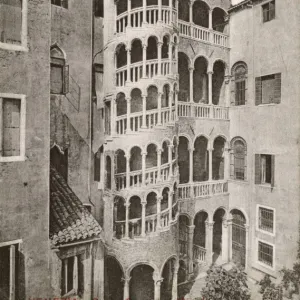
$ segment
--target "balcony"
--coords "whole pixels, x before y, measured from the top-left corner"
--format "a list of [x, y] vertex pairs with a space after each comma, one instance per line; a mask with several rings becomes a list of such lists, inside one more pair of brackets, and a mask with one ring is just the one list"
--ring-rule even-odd
[[178, 104], [178, 117], [198, 118], [205, 119], [229, 120], [229, 109], [230, 108], [221, 106], [213, 105], [209, 105], [201, 103], [183, 102], [179, 101]]
[[213, 182], [197, 182], [185, 184], [180, 184], [178, 188], [178, 199], [182, 200], [186, 200], [192, 198], [202, 198], [226, 194], [228, 193], [228, 182], [226, 181], [217, 181]]

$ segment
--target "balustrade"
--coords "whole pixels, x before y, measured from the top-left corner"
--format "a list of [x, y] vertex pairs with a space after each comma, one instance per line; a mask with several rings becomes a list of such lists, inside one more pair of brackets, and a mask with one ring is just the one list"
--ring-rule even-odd
[[193, 259], [198, 261], [201, 262], [205, 262], [206, 258], [206, 249], [200, 246], [194, 244], [193, 247]]
[[141, 235], [141, 218], [138, 218], [134, 219], [130, 219], [129, 222], [129, 237], [133, 239], [133, 238]]

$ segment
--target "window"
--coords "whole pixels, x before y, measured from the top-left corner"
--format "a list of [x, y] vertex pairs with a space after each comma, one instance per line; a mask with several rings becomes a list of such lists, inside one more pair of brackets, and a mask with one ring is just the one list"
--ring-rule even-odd
[[273, 257], [274, 251], [273, 246], [265, 243], [261, 241], [258, 241], [258, 261], [268, 266], [273, 268], [274, 263], [273, 261]]
[[232, 98], [232, 105], [238, 106], [241, 105], [245, 105], [246, 103], [246, 94], [247, 86], [246, 88], [247, 72], [247, 65], [243, 62], [238, 62], [233, 66], [232, 71], [233, 78], [234, 82], [233, 91], [234, 96]]
[[267, 208], [263, 207], [259, 207], [258, 214], [258, 228], [261, 230], [266, 231], [272, 233], [274, 233], [274, 210], [272, 209]]
[[51, 94], [67, 94], [69, 91], [69, 67], [70, 66], [66, 65], [65, 58], [65, 56], [62, 50], [57, 46], [53, 46], [50, 51], [51, 55], [51, 61], [50, 82], [50, 90]]
[[26, 41], [27, 31], [26, 17], [27, 11], [27, 0], [0, 0], [0, 46], [3, 48], [13, 50], [22, 50], [26, 46], [27, 40]]
[[231, 179], [238, 180], [246, 180], [246, 142], [241, 138], [236, 138], [232, 140], [231, 147]]
[[25, 96], [16, 95], [12, 94], [0, 94], [0, 161], [17, 161], [24, 160], [25, 154]]
[[5, 246], [0, 246], [0, 296], [1, 300], [10, 300], [16, 298], [16, 293], [18, 286], [18, 277], [17, 279], [18, 271], [18, 257], [19, 259], [18, 250], [18, 244], [12, 244]]
[[68, 0], [51, 0], [51, 4], [53, 4], [53, 5], [62, 7], [68, 9]]
[[83, 295], [84, 287], [84, 272], [83, 263], [81, 255], [70, 257], [63, 259], [62, 264], [62, 280], [61, 284], [62, 296], [81, 296]]
[[263, 5], [262, 6], [263, 18], [263, 22], [267, 22], [272, 20], [275, 19], [275, 1], [272, 1], [267, 3]]
[[275, 103], [279, 104], [281, 101], [281, 73], [276, 73], [278, 74], [269, 75], [255, 78], [256, 84], [255, 82], [256, 88], [256, 105], [265, 104]]
[[95, 17], [102, 17], [103, 19], [104, 15], [104, 7], [103, 0], [96, 0], [95, 3]]
[[275, 155], [257, 154], [255, 156], [255, 183], [258, 184], [269, 184], [274, 187], [274, 183], [275, 159]]

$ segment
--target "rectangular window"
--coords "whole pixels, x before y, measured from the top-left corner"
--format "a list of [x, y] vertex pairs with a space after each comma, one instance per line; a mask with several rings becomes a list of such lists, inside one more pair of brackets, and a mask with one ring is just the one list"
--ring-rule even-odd
[[274, 233], [274, 210], [265, 208], [263, 207], [259, 207], [259, 214], [258, 225], [259, 229], [272, 233]]
[[274, 187], [275, 173], [275, 155], [257, 154], [255, 156], [255, 183], [258, 184], [269, 184]]
[[25, 105], [24, 96], [19, 96], [20, 98], [15, 97], [19, 95], [0, 94], [0, 161], [4, 161], [23, 160], [25, 155]]
[[51, 0], [51, 4], [53, 4], [53, 5], [62, 7], [68, 9], [68, 0]]
[[1, 300], [11, 300], [16, 298], [16, 293], [18, 286], [18, 282], [17, 278], [18, 272], [18, 244], [14, 244], [12, 245], [4, 246], [0, 247], [0, 290]]
[[104, 7], [103, 0], [95, 0], [95, 17], [102, 17], [103, 19], [104, 15]]
[[62, 290], [62, 296], [81, 296], [83, 295], [84, 287], [84, 275], [83, 264], [82, 259], [80, 254], [79, 256], [69, 257], [65, 259], [63, 259], [62, 264], [62, 284], [61, 282]]
[[274, 263], [273, 258], [274, 260], [273, 255], [274, 253], [273, 246], [259, 241], [258, 244], [258, 261], [270, 267], [273, 267]]
[[263, 18], [263, 22], [267, 22], [272, 20], [275, 19], [275, 0], [270, 2], [269, 2], [263, 5], [262, 6]]
[[51, 58], [50, 75], [50, 90], [51, 94], [67, 94], [69, 91], [69, 66], [65, 64], [65, 59]]
[[256, 99], [255, 103], [256, 105], [265, 104], [269, 104], [274, 103], [279, 104], [281, 101], [281, 73], [276, 73], [278, 74], [275, 74], [259, 77], [256, 78]]
[[241, 105], [245, 105], [245, 93], [246, 89], [245, 82], [244, 80], [242, 81], [238, 81], [234, 84], [236, 85], [235, 92], [235, 104], [236, 106]]

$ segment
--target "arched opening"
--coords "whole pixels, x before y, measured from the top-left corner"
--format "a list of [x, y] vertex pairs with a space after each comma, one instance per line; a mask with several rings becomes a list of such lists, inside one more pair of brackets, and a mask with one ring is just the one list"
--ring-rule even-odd
[[161, 161], [162, 165], [168, 163], [169, 159], [169, 142], [165, 141], [164, 141], [162, 146], [162, 150]]
[[121, 198], [123, 197], [116, 196], [114, 200], [114, 234], [117, 239], [120, 239], [124, 237], [125, 233], [125, 222], [126, 214], [125, 216], [126, 211], [125, 204], [125, 199]]
[[189, 181], [189, 171], [190, 167], [189, 156], [189, 142], [187, 138], [183, 136], [181, 136], [179, 137], [178, 156], [178, 161], [180, 180], [179, 178], [180, 183], [188, 183]]
[[135, 9], [136, 8], [144, 6], [143, 5], [143, 0], [132, 0], [131, 3], [131, 9]]
[[213, 30], [223, 33], [225, 32], [225, 28], [227, 23], [226, 22], [226, 14], [224, 10], [220, 8], [217, 7], [213, 9], [212, 16], [212, 22]]
[[162, 100], [161, 105], [162, 103], [162, 108], [167, 107], [169, 107], [170, 95], [170, 87], [167, 83], [166, 85], [164, 85], [163, 89]]
[[119, 150], [116, 151], [116, 175], [122, 173], [126, 173], [126, 160], [125, 153], [124, 151], [119, 149]]
[[142, 42], [140, 40], [136, 39], [132, 42], [131, 51], [131, 64], [141, 61], [142, 61], [143, 57], [143, 51]]
[[106, 156], [106, 185], [105, 185], [107, 189], [111, 189], [112, 181], [112, 177], [111, 179], [112, 173], [112, 164], [110, 156]]
[[116, 65], [117, 69], [122, 67], [126, 65], [127, 65], [127, 53], [126, 46], [123, 44], [121, 44], [117, 46], [116, 51]]
[[225, 143], [226, 143], [225, 139], [221, 137], [217, 137], [214, 141], [213, 147], [212, 160], [212, 169], [213, 173], [212, 176], [213, 180], [220, 180], [224, 179], [224, 166], [225, 162], [224, 159], [224, 155]]
[[224, 87], [223, 89], [225, 77], [225, 64], [221, 61], [216, 61], [214, 64], [213, 68], [212, 83], [212, 101], [214, 105], [220, 105], [220, 100], [223, 99], [224, 99]]
[[117, 115], [118, 116], [126, 115], [127, 113], [127, 102], [125, 96], [125, 94], [123, 93], [118, 93], [116, 99]]
[[153, 86], [150, 86], [147, 90], [146, 108], [146, 110], [158, 109], [158, 92], [157, 87]]
[[234, 99], [231, 100], [233, 101], [236, 106], [241, 105], [245, 105], [246, 103], [247, 77], [247, 73], [248, 71], [246, 63], [242, 62], [238, 62], [233, 66], [232, 71], [232, 75], [234, 79]]
[[152, 168], [157, 166], [157, 146], [154, 144], [149, 144], [147, 147], [146, 164], [146, 168]]
[[163, 211], [167, 209], [168, 209], [168, 201], [170, 190], [167, 186], [165, 189], [164, 187], [162, 194], [161, 207], [161, 211]]
[[131, 272], [130, 274], [131, 278], [130, 283], [130, 300], [153, 300], [154, 298], [154, 284], [153, 275], [154, 269], [148, 265], [142, 264], [144, 265], [139, 265], [134, 268]]
[[216, 261], [222, 253], [222, 247], [223, 219], [225, 215], [225, 210], [221, 208], [219, 208], [215, 213], [213, 217], [214, 224], [213, 227], [213, 262], [217, 262]]
[[247, 154], [246, 142], [241, 138], [236, 138], [232, 140], [231, 145], [231, 169], [230, 174], [231, 172], [231, 178], [237, 180], [245, 180], [246, 178], [246, 152]]
[[202, 27], [209, 28], [209, 8], [207, 4], [205, 2], [201, 1], [197, 0], [199, 1], [195, 1], [193, 5], [193, 22], [197, 25]]
[[148, 42], [146, 55], [146, 59], [148, 60], [157, 59], [158, 57], [158, 55], [157, 38], [152, 36], [148, 38]]
[[209, 177], [209, 163], [207, 145], [208, 145], [208, 141], [205, 137], [201, 136], [196, 139], [194, 144], [193, 161], [193, 180], [194, 182], [198, 182], [207, 181]]
[[104, 278], [105, 282], [104, 287], [104, 296], [105, 300], [123, 300], [124, 293], [123, 286], [123, 282], [124, 274], [122, 268], [120, 264], [115, 258], [111, 256], [107, 256], [104, 261], [104, 266], [105, 274]]
[[130, 238], [134, 238], [136, 236], [140, 236], [141, 234], [141, 221], [142, 209], [141, 200], [138, 196], [134, 196], [130, 198], [129, 215], [129, 236]]
[[208, 103], [208, 85], [207, 64], [207, 60], [203, 57], [198, 57], [195, 62], [194, 64], [193, 81], [194, 82], [193, 86], [194, 102], [197, 103]]
[[[130, 172], [142, 170], [142, 152], [140, 148], [136, 146], [132, 148], [130, 152]], [[130, 186], [132, 186], [139, 185], [142, 181], [142, 174], [140, 173], [133, 176], [130, 176]]]
[[246, 226], [245, 228], [246, 223], [246, 219], [244, 215], [241, 211], [235, 209], [231, 211], [232, 219], [232, 246], [231, 244], [232, 250], [232, 259], [234, 263], [243, 267], [245, 267], [246, 259]]
[[136, 88], [134, 88], [131, 92], [131, 113], [139, 112], [142, 111], [143, 107], [142, 109], [142, 93], [140, 89]]
[[163, 300], [172, 300], [172, 294], [173, 282], [175, 266], [176, 262], [175, 258], [170, 258], [165, 264], [163, 268], [162, 275], [163, 280], [161, 286], [161, 294], [160, 299]]
[[146, 233], [148, 234], [156, 231], [157, 221], [157, 196], [155, 192], [152, 192], [148, 194], [146, 200], [147, 201], [146, 208]]
[[179, 11], [178, 13], [178, 17], [179, 19], [184, 21], [189, 22], [189, 1], [183, 0], [179, 0], [178, 7]]
[[183, 53], [179, 52], [178, 55], [178, 63], [179, 83], [179, 92], [178, 99], [179, 101], [188, 102], [190, 95], [189, 91], [190, 83], [189, 66], [189, 62], [187, 56]]
[[183, 257], [187, 256], [188, 254], [188, 247], [189, 231], [190, 221], [188, 217], [184, 215], [179, 215], [179, 240], [180, 256]]
[[119, 15], [127, 11], [128, 10], [128, 6], [127, 5], [128, 1], [126, 0], [120, 0], [116, 2], [117, 6], [117, 15]]
[[[51, 46], [50, 51], [50, 89], [51, 94], [66, 94], [68, 91], [68, 87], [65, 82], [65, 78], [69, 75], [66, 72], [65, 68], [66, 64], [65, 54], [61, 48], [55, 44]], [[0, 34], [0, 41], [1, 39], [1, 32]]]
[[164, 36], [163, 38], [162, 53], [162, 59], [165, 59], [169, 58], [169, 43], [170, 39], [169, 36]]
[[194, 228], [193, 244], [197, 246], [198, 247], [202, 247], [200, 248], [205, 249], [206, 245], [206, 227], [205, 223], [208, 219], [208, 215], [206, 212], [202, 211], [196, 214], [194, 221], [195, 229]]

